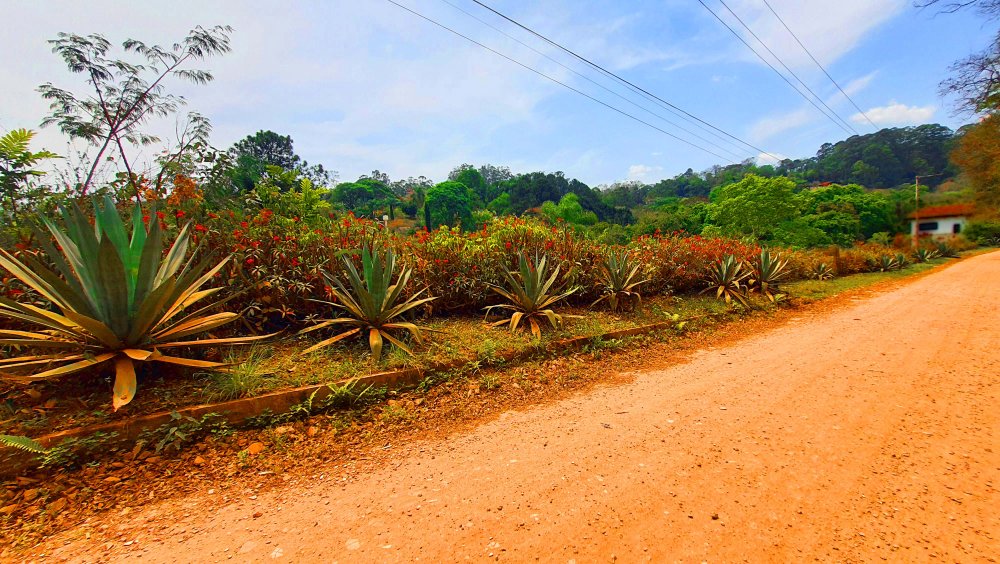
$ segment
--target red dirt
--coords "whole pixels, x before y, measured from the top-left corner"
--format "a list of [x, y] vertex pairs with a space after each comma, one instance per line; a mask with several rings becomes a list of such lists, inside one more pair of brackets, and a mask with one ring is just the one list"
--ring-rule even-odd
[[346, 466], [325, 465], [258, 496], [222, 503], [213, 489], [148, 506], [128, 516], [103, 515], [102, 523], [134, 535], [129, 544], [105, 545], [67, 533], [68, 544], [48, 554], [59, 559], [119, 561], [141, 556], [141, 562], [282, 560], [295, 561], [620, 560], [626, 561], [705, 560], [912, 560], [993, 561], [1000, 552], [1000, 446], [995, 435], [1000, 417], [1000, 309], [995, 296], [1000, 276], [1000, 252], [971, 258], [887, 293], [853, 301], [832, 312], [805, 316], [723, 347], [702, 351], [672, 368], [637, 373], [629, 383], [597, 388], [555, 403], [502, 414], [499, 419], [443, 439], [405, 445], [378, 469], [344, 478]]

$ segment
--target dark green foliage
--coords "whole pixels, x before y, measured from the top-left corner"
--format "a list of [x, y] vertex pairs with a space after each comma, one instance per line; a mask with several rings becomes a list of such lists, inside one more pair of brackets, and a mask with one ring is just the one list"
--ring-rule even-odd
[[465, 185], [455, 181], [446, 181], [436, 185], [428, 190], [425, 205], [429, 210], [430, 230], [444, 224], [449, 227], [460, 225], [467, 230], [473, 228], [472, 213], [473, 194]]
[[294, 151], [293, 141], [290, 136], [283, 136], [271, 131], [261, 131], [248, 136], [234, 144], [230, 150], [238, 160], [242, 157], [248, 157], [263, 167], [270, 166], [275, 166], [288, 170], [293, 170], [300, 165], [301, 159]]
[[1000, 246], [1000, 221], [982, 221], [978, 222], [971, 222], [967, 227], [965, 231], [965, 235], [969, 240], [974, 241], [981, 245]]
[[450, 179], [460, 183], [470, 189], [480, 203], [479, 207], [483, 207], [485, 202], [489, 202], [491, 199], [490, 188], [483, 178], [480, 172], [474, 168], [466, 168]]
[[558, 202], [568, 193], [576, 194], [583, 209], [595, 213], [599, 220], [623, 224], [631, 222], [631, 213], [626, 209], [614, 208], [606, 204], [598, 191], [575, 179], [567, 179], [562, 172], [550, 173], [534, 172], [532, 173], [519, 175], [501, 184], [500, 189], [510, 195], [510, 205], [513, 213], [519, 214], [542, 205], [545, 201]]
[[794, 174], [811, 181], [826, 181], [844, 184], [858, 183], [870, 188], [888, 188], [911, 182], [916, 175], [946, 173], [930, 180], [940, 183], [953, 173], [948, 158], [955, 132], [944, 126], [932, 123], [918, 126], [899, 128], [887, 128], [871, 134], [853, 136], [836, 144], [825, 143], [813, 158], [782, 161], [776, 172], [780, 174]]

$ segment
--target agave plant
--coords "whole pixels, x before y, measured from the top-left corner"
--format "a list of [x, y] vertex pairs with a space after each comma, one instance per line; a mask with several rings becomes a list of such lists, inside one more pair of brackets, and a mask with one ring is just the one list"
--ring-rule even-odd
[[20, 259], [0, 248], [0, 265], [59, 309], [60, 313], [0, 297], [0, 316], [41, 327], [37, 331], [0, 330], [0, 345], [47, 349], [54, 352], [0, 359], [0, 375], [16, 381], [30, 382], [74, 374], [112, 361], [115, 366], [113, 405], [115, 410], [132, 401], [137, 389], [136, 362], [161, 362], [197, 368], [220, 368], [225, 364], [163, 354], [167, 349], [242, 344], [271, 336], [187, 340], [191, 337], [238, 319], [238, 313], [207, 313], [226, 300], [216, 301], [192, 311], [192, 305], [217, 293], [221, 288], [201, 290], [226, 264], [228, 257], [209, 269], [207, 259], [194, 263], [194, 256], [185, 260], [190, 238], [189, 225], [184, 226], [164, 256], [163, 235], [157, 221], [145, 228], [140, 207], [133, 208], [131, 239], [112, 199], [94, 200], [94, 226], [77, 204], [60, 210], [66, 231], [49, 218], [41, 218], [59, 247], [59, 252], [46, 236], [38, 239], [56, 270], [27, 255]]
[[886, 255], [880, 255], [875, 267], [876, 266], [880, 272], [889, 272], [900, 268], [898, 262], [894, 256]]
[[728, 255], [709, 267], [706, 280], [708, 286], [701, 293], [714, 290], [718, 299], [723, 299], [730, 305], [734, 299], [744, 306], [748, 306], [747, 291], [744, 281], [752, 274], [744, 269], [743, 265], [732, 255]]
[[300, 334], [335, 325], [350, 327], [348, 330], [315, 344], [303, 352], [308, 353], [355, 335], [366, 333], [373, 357], [377, 360], [381, 357], [384, 341], [388, 341], [412, 356], [412, 350], [392, 333], [401, 330], [408, 331], [419, 344], [422, 340], [422, 331], [430, 331], [411, 322], [397, 321], [403, 314], [437, 298], [435, 297], [419, 297], [426, 288], [403, 300], [403, 293], [413, 269], [403, 268], [395, 282], [392, 281], [396, 268], [396, 258], [393, 250], [388, 250], [384, 256], [366, 246], [362, 251], [362, 274], [358, 272], [352, 261], [347, 257], [342, 258], [347, 278], [347, 285], [325, 270], [321, 271], [338, 302], [323, 302], [342, 310], [347, 316], [325, 320], [304, 330]]
[[907, 267], [910, 263], [905, 253], [896, 253], [895, 258], [896, 268], [900, 270]]
[[502, 274], [507, 284], [507, 288], [491, 285], [492, 289], [511, 303], [487, 306], [487, 317], [494, 308], [505, 309], [513, 312], [509, 320], [505, 319], [491, 324], [495, 326], [509, 324], [510, 330], [515, 331], [525, 319], [533, 335], [540, 338], [541, 332], [540, 318], [544, 318], [555, 328], [561, 327], [563, 316], [552, 311], [551, 306], [573, 294], [577, 288], [565, 289], [565, 284], [558, 284], [560, 270], [558, 266], [549, 275], [547, 265], [547, 257], [536, 258], [530, 264], [523, 252], [519, 257], [519, 275], [503, 270]]
[[623, 250], [619, 253], [611, 252], [601, 265], [602, 273], [602, 295], [590, 305], [591, 307], [606, 299], [612, 311], [618, 311], [620, 306], [624, 307], [632, 306], [641, 301], [641, 297], [636, 288], [649, 280], [639, 280], [638, 272], [641, 265], [635, 264], [629, 259], [627, 251]]
[[947, 243], [945, 242], [940, 242], [936, 244], [939, 256], [946, 258], [958, 258], [958, 251]]
[[747, 284], [748, 288], [758, 290], [772, 302], [780, 301], [785, 295], [778, 293], [778, 284], [787, 273], [785, 269], [787, 265], [787, 260], [781, 260], [780, 252], [773, 255], [766, 249], [762, 249], [755, 262], [749, 265], [750, 275]]
[[818, 280], [828, 280], [834, 278], [834, 273], [831, 267], [824, 262], [819, 262], [812, 266], [808, 274], [810, 278]]
[[914, 251], [913, 255], [916, 262], [920, 263], [927, 262], [934, 259], [939, 257], [940, 255], [938, 251], [933, 249], [919, 248]]

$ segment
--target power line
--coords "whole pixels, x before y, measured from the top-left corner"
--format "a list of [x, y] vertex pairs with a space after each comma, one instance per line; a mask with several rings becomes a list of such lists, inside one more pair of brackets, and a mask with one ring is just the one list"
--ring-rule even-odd
[[731, 160], [701, 146], [680, 137], [646, 121], [592, 96], [512, 58], [426, 16], [393, 0], [386, 1], [424, 20], [485, 49], [521, 67], [564, 87], [609, 109], [658, 131], [675, 139], [732, 164], [736, 164]]
[[823, 72], [827, 77], [868, 122], [877, 130], [879, 129], [877, 126], [829, 73], [824, 67], [813, 55], [792, 30], [778, 14], [767, 0], [763, 0], [764, 3], [771, 12], [785, 28], [798, 44], [806, 53], [810, 58]]
[[843, 130], [848, 133], [858, 133], [848, 126], [846, 127], [832, 117], [825, 111], [811, 98], [807, 96], [765, 58], [714, 11], [702, 0], [697, 1], [708, 11], [739, 40], [745, 45], [764, 63], [801, 96], [826, 117]]
[[504, 19], [591, 66], [608, 76], [612, 77], [628, 86], [635, 91], [640, 92], [649, 98], [680, 112], [692, 120], [701, 124], [762, 154], [770, 157], [780, 162], [780, 158], [728, 132], [723, 130], [642, 88], [550, 39], [478, 0], [472, 0], [477, 4]]
[[719, 0], [729, 13], [735, 17], [739, 22], [785, 69], [790, 74], [813, 96], [832, 114], [851, 129], [855, 134], [857, 132], [850, 123], [845, 120], [819, 96], [762, 40], [728, 5], [724, 0]]
[[550, 56], [540, 51], [476, 16], [447, 0], [440, 0], [473, 19], [490, 28], [572, 73], [632, 105], [652, 115], [702, 141], [737, 158], [742, 159], [741, 155], [702, 136], [639, 104], [601, 84]]

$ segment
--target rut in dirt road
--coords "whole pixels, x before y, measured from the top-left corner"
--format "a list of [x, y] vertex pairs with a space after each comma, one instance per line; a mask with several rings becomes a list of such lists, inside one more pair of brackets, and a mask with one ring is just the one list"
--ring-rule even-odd
[[[916, 560], [985, 561], [1000, 555], [1000, 450], [996, 437], [1000, 384], [1000, 317], [996, 298], [1000, 277], [1000, 252], [969, 259], [891, 292], [857, 301], [834, 313], [805, 317], [729, 346], [697, 353], [690, 361], [665, 370], [639, 374], [633, 383], [600, 389], [557, 403], [505, 415], [468, 433], [426, 445], [422, 453], [397, 459], [375, 474], [344, 484], [332, 470], [308, 487], [288, 487], [217, 509], [206, 495], [149, 507], [128, 522], [140, 528], [155, 510], [170, 526], [130, 547], [89, 546], [82, 540], [65, 547], [62, 555], [86, 559], [127, 559], [142, 554], [142, 562], [279, 560], [299, 562], [510, 560], [572, 561], [763, 560]], [[182, 513], [195, 516], [177, 523]]]

